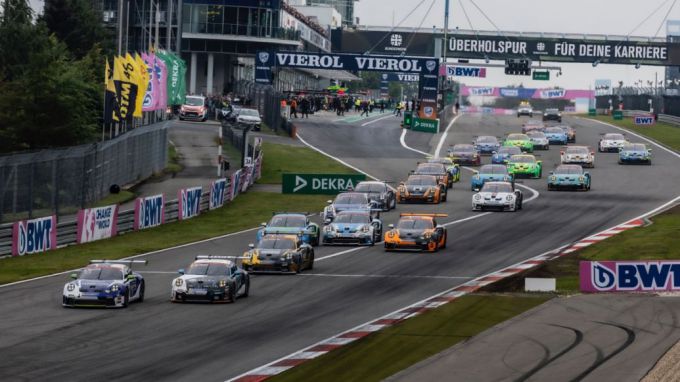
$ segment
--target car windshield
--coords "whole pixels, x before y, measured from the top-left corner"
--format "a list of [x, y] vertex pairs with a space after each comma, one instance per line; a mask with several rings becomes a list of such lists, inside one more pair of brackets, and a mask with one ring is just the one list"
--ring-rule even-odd
[[571, 146], [573, 147], [568, 147], [566, 151], [567, 154], [580, 154], [587, 155], [588, 153], [588, 149], [585, 147], [581, 147]]
[[446, 171], [443, 165], [439, 164], [423, 164], [419, 165], [416, 171], [417, 173], [428, 174], [440, 174], [446, 172]]
[[425, 176], [423, 177], [417, 176], [415, 177], [411, 177], [407, 180], [406, 184], [410, 186], [435, 186], [436, 184], [436, 179], [433, 177]]
[[624, 151], [645, 151], [647, 150], [645, 145], [643, 144], [631, 144], [624, 147]]
[[511, 134], [506, 138], [510, 141], [522, 141], [529, 140], [529, 138], [527, 135], [523, 134]]
[[194, 97], [186, 97], [185, 105], [194, 106], [202, 106], [204, 105], [204, 101], [202, 98]]
[[259, 113], [257, 110], [249, 109], [242, 109], [239, 111], [239, 115], [244, 116], [259, 117]]
[[559, 112], [559, 110], [555, 108], [548, 108], [547, 110], [546, 108], [546, 113], [549, 114], [558, 114]]
[[280, 215], [273, 217], [268, 225], [272, 227], [304, 227], [307, 225], [306, 221], [306, 217], [302, 216]]
[[370, 223], [370, 219], [368, 214], [352, 213], [341, 213], [335, 218], [334, 223], [355, 224], [363, 224]]
[[474, 146], [470, 145], [455, 145], [452, 150], [452, 151], [457, 152], [473, 152], [475, 151]]
[[583, 170], [581, 166], [575, 165], [565, 165], [563, 166], [559, 166], [555, 171], [556, 174], [558, 174], [579, 175], [583, 173]]
[[481, 136], [477, 138], [477, 142], [480, 143], [497, 143], [497, 141], [496, 137], [490, 136]]
[[339, 194], [335, 200], [335, 204], [348, 204], [352, 205], [361, 204], [367, 204], [368, 202], [364, 194]]
[[485, 183], [481, 191], [481, 192], [498, 193], [509, 193], [513, 192], [511, 185], [507, 183]]
[[397, 228], [400, 229], [433, 229], [433, 224], [432, 220], [428, 219], [418, 218], [402, 218], [399, 222]]
[[259, 243], [257, 247], [259, 249], [295, 249], [295, 241], [291, 239], [287, 238], [270, 238], [264, 237]]
[[90, 280], [123, 280], [123, 273], [120, 269], [111, 267], [95, 267], [93, 268], [86, 268], [82, 270], [79, 276], [79, 279]]
[[523, 155], [518, 155], [511, 157], [510, 162], [517, 163], [535, 163], [535, 158], [531, 156]]
[[614, 133], [609, 133], [611, 134], [606, 134], [604, 137], [605, 140], [625, 140], [624, 136], [623, 135]]
[[227, 275], [229, 268], [227, 264], [223, 263], [195, 262], [197, 263], [193, 263], [185, 273], [185, 274], [190, 275], [205, 275], [210, 276]]
[[546, 133], [559, 134], [564, 134], [564, 130], [560, 128], [556, 127], [550, 127], [545, 130]]
[[377, 193], [384, 192], [385, 188], [384, 184], [378, 183], [359, 183], [354, 190], [357, 192], [364, 192]]
[[480, 174], [507, 174], [507, 170], [506, 166], [502, 165], [483, 165], [479, 171]]
[[511, 146], [509, 147], [503, 147], [499, 149], [498, 154], [509, 155], [521, 154], [521, 149], [518, 147]]
[[546, 137], [544, 133], [539, 131], [531, 131], [527, 133], [527, 137], [528, 136], [532, 138], [544, 138]]

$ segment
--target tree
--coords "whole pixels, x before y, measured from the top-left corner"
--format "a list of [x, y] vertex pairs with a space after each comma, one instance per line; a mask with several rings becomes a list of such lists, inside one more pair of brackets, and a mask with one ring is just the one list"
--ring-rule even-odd
[[[112, 40], [107, 36], [109, 32], [104, 28], [101, 22], [102, 16], [95, 11], [90, 0], [45, 0], [44, 12], [38, 22], [44, 22], [50, 33], [53, 33], [58, 39], [66, 44], [70, 52], [78, 59], [87, 55], [94, 47], [103, 42], [108, 42]], [[103, 48], [106, 54], [112, 54], [112, 47], [107, 43]]]

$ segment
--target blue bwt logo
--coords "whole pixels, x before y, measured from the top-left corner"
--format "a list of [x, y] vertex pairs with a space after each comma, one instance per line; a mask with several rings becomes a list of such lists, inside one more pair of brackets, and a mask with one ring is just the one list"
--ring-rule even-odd
[[220, 179], [212, 183], [210, 195], [210, 201], [209, 208], [214, 209], [223, 206], [224, 202], [226, 186], [226, 179]]
[[614, 286], [616, 279], [615, 273], [602, 265], [596, 262], [591, 262], [591, 268], [592, 282], [595, 287], [599, 290], [609, 290]]
[[641, 116], [635, 116], [634, 119], [634, 123], [637, 125], [652, 125], [656, 122], [653, 116], [649, 116], [643, 115]]
[[606, 291], [610, 292], [623, 291], [647, 291], [651, 292], [656, 291], [675, 291], [680, 290], [680, 262], [676, 261], [623, 262], [590, 262], [590, 282], [595, 291]]
[[53, 235], [54, 226], [52, 217], [48, 217], [27, 221], [17, 222], [15, 228], [16, 238], [14, 255], [22, 255], [43, 252], [53, 248], [57, 244], [53, 242], [54, 233]]
[[162, 224], [163, 220], [163, 212], [164, 204], [162, 196], [157, 196], [155, 197], [145, 198], [141, 204], [139, 213], [140, 221], [139, 228], [146, 228], [158, 226]]
[[202, 187], [198, 187], [182, 190], [181, 213], [182, 219], [187, 219], [196, 216], [200, 213], [200, 202], [202, 191]]

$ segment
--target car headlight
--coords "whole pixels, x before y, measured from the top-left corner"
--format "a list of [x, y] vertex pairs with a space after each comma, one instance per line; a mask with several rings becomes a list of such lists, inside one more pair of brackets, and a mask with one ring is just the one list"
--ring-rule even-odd
[[423, 234], [423, 238], [426, 239], [430, 239], [432, 235], [431, 232], [426, 232]]
[[365, 226], [361, 227], [361, 231], [366, 233], [370, 231], [370, 226], [368, 225], [363, 225]]
[[511, 201], [513, 199], [512, 195], [508, 195], [506, 198], [507, 201]]
[[324, 227], [324, 231], [327, 232], [332, 232], [334, 231], [334, 227], [332, 225], [328, 225]]
[[113, 292], [117, 292], [119, 289], [119, 285], [117, 284], [113, 284], [110, 289]]
[[67, 291], [73, 291], [75, 288], [76, 287], [75, 284], [71, 283], [70, 282], [67, 286]]
[[479, 175], [475, 175], [472, 177], [476, 180], [477, 180], [481, 177]]
[[395, 236], [395, 233], [393, 231], [389, 231], [387, 234], [387, 237], [391, 238]]
[[551, 178], [551, 181], [556, 181], [557, 177], [556, 179], [556, 176], [551, 176], [550, 180]]
[[580, 182], [584, 182], [584, 177], [582, 176], [580, 176], [579, 179]]
[[183, 284], [183, 279], [179, 278], [177, 278], [174, 283], [176, 287], [181, 287]]
[[226, 285], [226, 281], [224, 280], [219, 280], [219, 283], [218, 284], [220, 288], [224, 288]]
[[477, 194], [475, 194], [474, 197], [475, 200], [479, 200], [481, 199], [481, 195]]

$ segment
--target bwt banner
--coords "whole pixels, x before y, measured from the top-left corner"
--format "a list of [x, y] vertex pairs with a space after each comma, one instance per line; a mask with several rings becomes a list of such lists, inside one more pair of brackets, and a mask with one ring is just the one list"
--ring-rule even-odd
[[451, 77], [475, 77], [486, 78], [486, 68], [461, 66], [445, 65], [447, 66], [440, 66], [440, 76]]
[[134, 229], [139, 230], [159, 226], [164, 223], [165, 214], [164, 213], [164, 194], [160, 194], [154, 196], [137, 198], [135, 202], [135, 208]]
[[209, 209], [211, 210], [219, 208], [223, 206], [225, 201], [225, 195], [227, 183], [227, 178], [223, 178], [212, 182], [211, 184], [209, 204]]
[[489, 87], [465, 87], [462, 89], [467, 90], [468, 94], [463, 93], [463, 95], [474, 96], [497, 96], [499, 95], [498, 90], [497, 88]]
[[183, 189], [178, 190], [178, 220], [185, 220], [200, 215], [200, 204], [202, 192], [202, 186]]
[[471, 87], [463, 86], [460, 93], [464, 96], [482, 96], [505, 97], [514, 97], [524, 99], [565, 99], [588, 98], [594, 98], [595, 92], [591, 90], [547, 89], [523, 88], [505, 88], [483, 87]]
[[56, 215], [47, 217], [20, 221], [14, 223], [12, 237], [12, 256], [22, 256], [26, 254], [30, 254], [44, 252], [50, 250], [56, 249], [57, 243], [57, 234]]
[[95, 208], [80, 210], [77, 217], [77, 236], [76, 238], [78, 243], [84, 243], [110, 238], [117, 235], [117, 221], [118, 205], [110, 205], [110, 206]]
[[238, 195], [240, 188], [240, 182], [242, 170], [240, 169], [232, 173], [232, 174], [230, 178], [230, 201], [235, 199], [234, 198]]
[[581, 261], [579, 266], [580, 288], [582, 292], [647, 292], [680, 291], [680, 261], [603, 261], [599, 262]]
[[634, 123], [637, 125], [641, 125], [646, 126], [653, 125], [655, 124], [655, 120], [653, 115], [635, 115], [633, 119], [634, 119]]
[[516, 97], [524, 99], [534, 98], [533, 97], [536, 89], [516, 88], [499, 88], [499, 95], [502, 97]]

